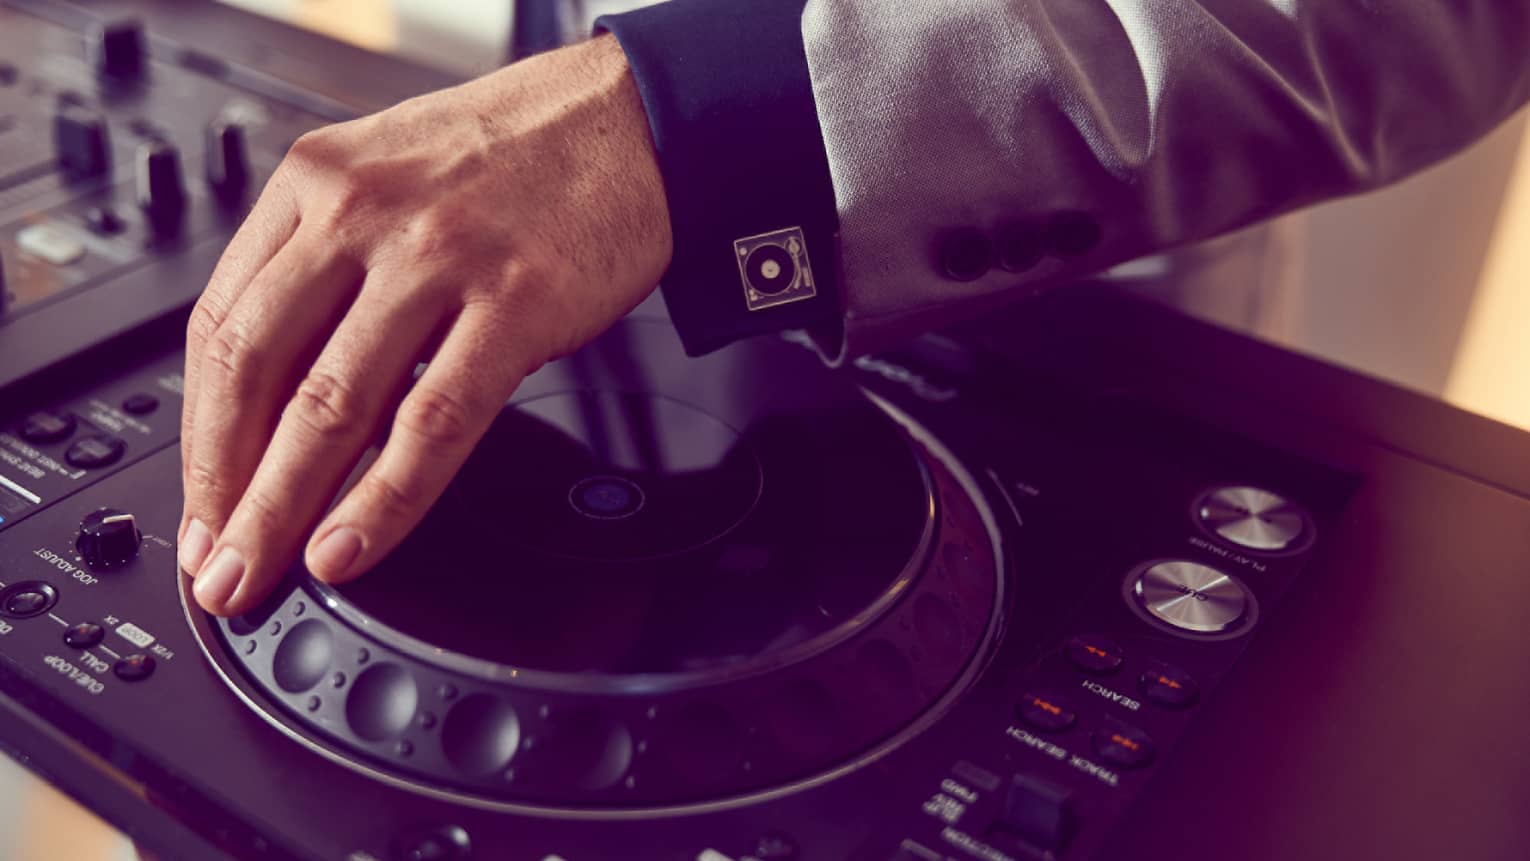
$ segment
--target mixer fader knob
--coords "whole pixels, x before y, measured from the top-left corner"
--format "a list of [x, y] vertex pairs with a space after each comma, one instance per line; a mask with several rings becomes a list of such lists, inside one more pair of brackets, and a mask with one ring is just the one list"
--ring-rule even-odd
[[247, 188], [249, 179], [248, 155], [243, 127], [237, 123], [220, 120], [209, 125], [206, 132], [205, 149], [206, 180], [218, 200], [226, 205], [236, 204], [242, 199]]
[[144, 74], [146, 54], [145, 36], [141, 22], [131, 19], [101, 23], [95, 26], [87, 37], [87, 51], [92, 64], [99, 75], [124, 81], [138, 79]]
[[184, 219], [186, 201], [178, 150], [170, 142], [154, 139], [143, 144], [137, 154], [136, 192], [138, 203], [147, 216], [156, 238], [167, 239], [178, 235]]
[[92, 568], [99, 569], [119, 566], [131, 560], [138, 553], [142, 538], [133, 515], [116, 509], [104, 508], [90, 513], [82, 520], [76, 546], [84, 559]]
[[110, 155], [106, 119], [99, 114], [81, 105], [67, 101], [61, 102], [54, 118], [54, 139], [55, 155], [61, 167], [72, 177], [85, 178], [103, 175], [110, 169]]

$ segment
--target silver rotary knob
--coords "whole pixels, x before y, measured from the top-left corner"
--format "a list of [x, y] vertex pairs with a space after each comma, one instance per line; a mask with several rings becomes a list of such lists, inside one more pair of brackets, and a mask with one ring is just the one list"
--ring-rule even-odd
[[1234, 576], [1202, 564], [1176, 560], [1155, 563], [1135, 572], [1130, 594], [1139, 607], [1152, 618], [1180, 630], [1201, 634], [1222, 634], [1250, 624], [1253, 618], [1254, 600], [1246, 586]]
[[1210, 491], [1199, 500], [1195, 508], [1195, 515], [1203, 527], [1213, 534], [1237, 546], [1261, 552], [1281, 552], [1305, 545], [1311, 538], [1312, 529], [1309, 517], [1301, 508], [1275, 493], [1249, 486], [1227, 486]]

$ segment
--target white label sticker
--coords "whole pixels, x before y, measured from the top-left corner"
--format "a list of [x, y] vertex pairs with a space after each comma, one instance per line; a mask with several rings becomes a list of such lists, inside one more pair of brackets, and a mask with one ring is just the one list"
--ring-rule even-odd
[[117, 634], [140, 648], [146, 648], [155, 641], [155, 637], [132, 623], [124, 623], [115, 629]]

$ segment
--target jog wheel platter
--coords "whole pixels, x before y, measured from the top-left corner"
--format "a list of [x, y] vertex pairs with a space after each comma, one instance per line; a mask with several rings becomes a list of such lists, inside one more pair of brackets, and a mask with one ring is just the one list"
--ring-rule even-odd
[[333, 759], [421, 789], [492, 805], [540, 805], [589, 814], [725, 802], [809, 782], [872, 758], [941, 714], [994, 634], [1001, 580], [993, 534], [948, 457], [918, 442], [841, 376], [826, 374], [809, 353], [789, 344], [697, 361], [682, 358], [658, 323], [628, 322], [579, 356], [549, 366], [527, 381], [426, 520], [376, 571], [337, 589], [298, 576], [259, 615], [219, 625], [208, 647], [243, 695], [281, 729]]

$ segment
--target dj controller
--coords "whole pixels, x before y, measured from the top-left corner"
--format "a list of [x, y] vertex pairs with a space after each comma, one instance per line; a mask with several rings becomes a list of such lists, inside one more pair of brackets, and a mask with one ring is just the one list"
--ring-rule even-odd
[[199, 611], [175, 565], [185, 315], [263, 180], [302, 132], [449, 83], [442, 76], [204, 2], [5, 3], [0, 12], [0, 747], [165, 858], [574, 861], [993, 861], [1102, 858], [1523, 858], [1530, 844], [1530, 675], [1521, 658], [1530, 624], [1530, 437], [1408, 393], [1208, 327], [1098, 284], [1060, 290], [999, 316], [830, 371], [790, 333], [686, 359], [660, 306], [645, 305], [590, 346], [527, 379], [427, 519], [372, 573], [331, 587], [297, 569], [257, 612], [223, 621]]

